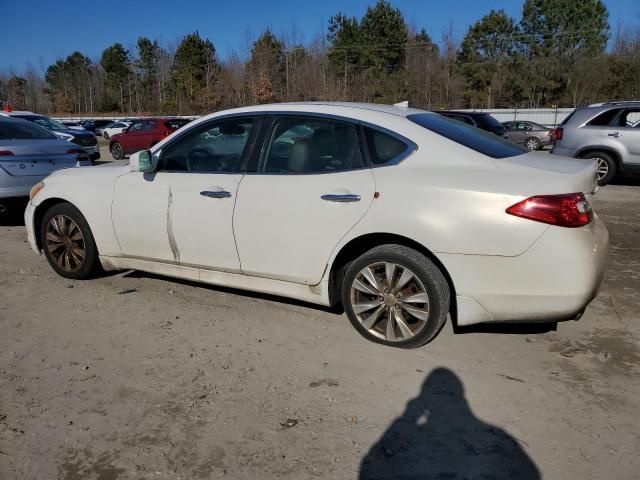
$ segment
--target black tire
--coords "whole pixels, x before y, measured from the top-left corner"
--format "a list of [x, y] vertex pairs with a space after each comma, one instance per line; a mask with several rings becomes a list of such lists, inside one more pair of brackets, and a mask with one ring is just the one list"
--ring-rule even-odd
[[[442, 272], [430, 259], [415, 250], [405, 246], [393, 244], [389, 244], [376, 247], [363, 254], [347, 266], [341, 286], [342, 303], [349, 319], [356, 330], [363, 336], [373, 342], [400, 348], [417, 348], [431, 341], [439, 332], [445, 323], [448, 314], [450, 302], [450, 290], [447, 282]], [[421, 283], [428, 296], [428, 315], [424, 325], [409, 338], [402, 340], [390, 341], [373, 333], [374, 328], [368, 329], [363, 326], [353, 309], [352, 300], [352, 286], [357, 277], [365, 267], [382, 263], [383, 262], [391, 263], [404, 269], [409, 269]], [[386, 314], [382, 313], [374, 325], [389, 321], [381, 319]], [[388, 283], [397, 283], [392, 280]], [[417, 321], [414, 325], [421, 324]]]
[[110, 146], [110, 151], [112, 155], [115, 160], [121, 160], [125, 157], [123, 149], [121, 145], [117, 142], [113, 142]]
[[109, 136], [108, 132], [104, 131], [102, 135], [104, 139], [109, 140], [110, 136]]
[[[598, 164], [598, 183], [601, 187], [611, 182], [617, 173], [617, 164], [615, 159], [610, 153], [603, 151], [592, 151], [582, 155], [581, 158], [597, 160]], [[606, 175], [602, 176], [600, 173], [606, 165]]]
[[536, 137], [530, 137], [525, 140], [524, 144], [526, 148], [530, 151], [537, 151], [541, 149], [542, 148], [542, 144], [540, 140]]
[[[63, 203], [55, 204], [44, 213], [39, 229], [41, 244], [45, 255], [50, 265], [60, 276], [71, 279], [82, 280], [93, 278], [102, 272], [98, 256], [98, 251], [90, 228], [86, 220], [82, 214], [74, 205], [65, 202]], [[47, 234], [47, 227], [52, 218], [61, 215], [71, 220], [76, 224], [82, 235], [84, 251], [84, 259], [76, 270], [72, 271], [65, 270], [56, 260], [48, 247]]]

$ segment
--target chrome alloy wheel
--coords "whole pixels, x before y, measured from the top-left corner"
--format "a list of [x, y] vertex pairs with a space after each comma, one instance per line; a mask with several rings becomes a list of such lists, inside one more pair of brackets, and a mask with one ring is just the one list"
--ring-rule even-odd
[[362, 269], [354, 278], [350, 292], [351, 306], [356, 317], [363, 327], [372, 334], [387, 341], [394, 342], [407, 340], [415, 336], [426, 326], [429, 315], [429, 297], [423, 284], [413, 272], [404, 266], [387, 262], [378, 262], [369, 265]]
[[60, 214], [52, 217], [47, 224], [45, 236], [47, 250], [58, 266], [66, 272], [75, 272], [81, 269], [84, 262], [86, 254], [86, 249], [83, 235], [79, 227], [71, 218]]
[[600, 181], [606, 177], [608, 175], [609, 171], [609, 166], [607, 162], [602, 158], [598, 157], [596, 157], [592, 159], [597, 161], [597, 177], [598, 181]]

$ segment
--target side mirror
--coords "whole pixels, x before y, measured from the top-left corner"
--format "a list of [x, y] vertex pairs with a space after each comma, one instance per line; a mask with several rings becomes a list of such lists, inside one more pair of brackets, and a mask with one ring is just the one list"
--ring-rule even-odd
[[153, 169], [153, 165], [151, 153], [147, 150], [143, 150], [134, 154], [130, 156], [129, 165], [131, 171], [140, 172], [151, 172]]

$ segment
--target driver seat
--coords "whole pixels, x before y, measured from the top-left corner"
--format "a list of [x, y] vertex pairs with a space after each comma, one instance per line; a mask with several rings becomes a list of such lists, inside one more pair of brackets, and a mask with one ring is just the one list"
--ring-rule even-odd
[[288, 163], [288, 170], [293, 173], [300, 173], [310, 171], [312, 170], [311, 161], [311, 147], [308, 139], [299, 138], [294, 141], [290, 151]]

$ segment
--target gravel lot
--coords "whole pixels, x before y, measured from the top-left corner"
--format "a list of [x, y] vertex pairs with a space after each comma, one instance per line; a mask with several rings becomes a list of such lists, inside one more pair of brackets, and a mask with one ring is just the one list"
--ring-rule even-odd
[[72, 282], [56, 276], [43, 258], [31, 253], [23, 226], [6, 219], [0, 232], [0, 479], [87, 479], [332, 478], [633, 479], [640, 470], [640, 432], [638, 422], [640, 339], [640, 181], [605, 187], [597, 194], [596, 207], [611, 231], [611, 255], [604, 287], [580, 321], [560, 323], [557, 330], [519, 326], [483, 327], [456, 333], [449, 323], [432, 343], [418, 350], [403, 351], [368, 343], [353, 330], [345, 316], [301, 303], [128, 272], [85, 282]]

